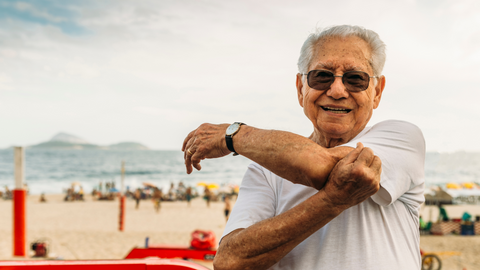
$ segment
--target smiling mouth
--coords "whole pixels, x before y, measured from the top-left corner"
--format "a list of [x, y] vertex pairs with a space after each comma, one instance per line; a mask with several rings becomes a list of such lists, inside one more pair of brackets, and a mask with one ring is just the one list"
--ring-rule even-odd
[[322, 109], [326, 111], [338, 114], [346, 114], [350, 112], [351, 110], [352, 109], [339, 108], [335, 108], [323, 106], [321, 106]]

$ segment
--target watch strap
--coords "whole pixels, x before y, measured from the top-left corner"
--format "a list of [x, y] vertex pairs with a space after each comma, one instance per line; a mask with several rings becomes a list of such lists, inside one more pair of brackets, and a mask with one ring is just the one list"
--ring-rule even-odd
[[231, 135], [226, 135], [225, 137], [227, 148], [232, 152], [236, 153], [234, 148], [233, 145], [233, 140]]
[[236, 132], [234, 133], [229, 135], [225, 135], [226, 144], [228, 149], [232, 152], [233, 152], [233, 156], [235, 156], [239, 155], [235, 150], [233, 146], [233, 137], [238, 131], [242, 125], [245, 125], [245, 123], [239, 122], [234, 122], [234, 124], [238, 124], [239, 126]]

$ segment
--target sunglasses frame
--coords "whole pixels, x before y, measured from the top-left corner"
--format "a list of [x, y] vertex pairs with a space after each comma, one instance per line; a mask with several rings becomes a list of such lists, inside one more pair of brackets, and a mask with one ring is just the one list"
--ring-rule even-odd
[[[312, 70], [307, 73], [301, 73], [301, 75], [307, 75], [307, 82], [310, 88], [320, 91], [328, 90], [335, 80], [335, 77], [340, 77], [342, 78], [342, 82], [347, 90], [350, 92], [361, 92], [366, 90], [367, 88], [368, 90], [370, 80], [368, 80], [366, 87], [366, 88], [359, 91], [355, 91], [349, 90], [346, 84], [345, 83], [344, 78], [345, 74], [356, 72], [357, 73], [361, 73], [366, 74], [369, 78], [377, 78], [380, 76], [368, 76], [370, 75], [366, 72], [362, 71], [358, 71], [354, 70], [345, 72], [343, 75], [336, 75], [332, 72], [328, 70]], [[316, 72], [314, 71], [319, 71], [328, 73], [332, 74], [333, 78], [330, 83], [326, 89], [317, 89], [313, 87], [310, 86], [310, 80], [309, 82], [310, 75], [312, 72]]]

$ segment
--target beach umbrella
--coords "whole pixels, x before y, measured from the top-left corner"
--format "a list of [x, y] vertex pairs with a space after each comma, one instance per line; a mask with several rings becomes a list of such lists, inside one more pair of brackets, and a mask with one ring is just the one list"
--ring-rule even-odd
[[203, 182], [199, 182], [198, 184], [197, 182], [197, 186], [207, 186], [207, 183]]
[[462, 189], [462, 187], [457, 183], [451, 182], [446, 184], [447, 189]]
[[71, 183], [72, 186], [77, 186], [75, 185], [81, 186], [81, 183], [76, 181]]
[[150, 182], [143, 182], [142, 184], [146, 187], [150, 187], [155, 188], [156, 186], [156, 185]]
[[119, 192], [119, 190], [115, 188], [111, 188], [110, 190], [109, 188], [109, 192]]
[[468, 188], [466, 189], [471, 189], [475, 188], [476, 185], [474, 183], [470, 182], [465, 182], [467, 183], [462, 183], [463, 187]]
[[219, 187], [219, 185], [215, 183], [210, 183], [209, 185], [208, 183], [208, 188], [211, 189], [218, 189]]

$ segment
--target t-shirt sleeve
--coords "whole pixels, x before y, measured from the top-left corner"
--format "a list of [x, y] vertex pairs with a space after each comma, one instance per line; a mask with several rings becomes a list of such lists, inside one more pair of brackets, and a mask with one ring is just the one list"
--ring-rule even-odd
[[241, 184], [237, 200], [233, 208], [225, 228], [222, 238], [226, 235], [237, 229], [246, 228], [256, 223], [274, 216], [275, 210], [275, 194], [274, 196], [275, 185], [270, 177], [261, 166], [255, 163], [251, 163], [248, 167]]
[[375, 125], [363, 135], [354, 139], [343, 146], [355, 147], [358, 142], [364, 143], [363, 145], [372, 149], [375, 154], [382, 160], [381, 189], [371, 198], [378, 204], [384, 206], [389, 205], [398, 199], [407, 204], [417, 206], [421, 204], [424, 200], [423, 192], [424, 178], [425, 143], [423, 135], [420, 129], [416, 126], [408, 122], [396, 120], [388, 120]]

